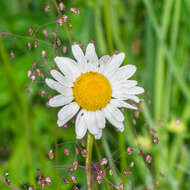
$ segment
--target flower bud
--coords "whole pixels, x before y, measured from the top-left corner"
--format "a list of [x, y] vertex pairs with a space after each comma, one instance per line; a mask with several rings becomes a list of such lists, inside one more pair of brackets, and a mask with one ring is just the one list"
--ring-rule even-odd
[[49, 4], [48, 6], [47, 4], [44, 9], [45, 12], [48, 12], [50, 8]]
[[86, 157], [87, 155], [87, 150], [86, 149], [82, 149], [81, 153], [83, 157]]
[[51, 149], [48, 154], [49, 158], [49, 159], [53, 159], [54, 157], [54, 153], [52, 149]]
[[101, 161], [101, 165], [107, 165], [108, 160], [106, 159], [108, 158], [103, 158]]
[[75, 169], [77, 169], [79, 164], [78, 165], [78, 161], [74, 161], [72, 165], [73, 169], [77, 170]]
[[59, 10], [62, 11], [65, 7], [66, 6], [62, 3], [64, 2], [60, 2], [59, 5]]
[[49, 184], [53, 183], [52, 182], [50, 177], [46, 177], [45, 179], [45, 183], [49, 185]]
[[146, 156], [146, 161], [147, 163], [151, 163], [152, 159], [153, 158], [149, 155]]
[[126, 151], [128, 155], [131, 155], [133, 150], [133, 148], [129, 146]]
[[72, 176], [71, 179], [73, 183], [77, 183], [77, 180], [75, 176]]
[[70, 153], [69, 149], [65, 148], [64, 150], [64, 154], [68, 156]]
[[100, 184], [102, 181], [102, 176], [98, 175], [96, 178], [96, 181]]

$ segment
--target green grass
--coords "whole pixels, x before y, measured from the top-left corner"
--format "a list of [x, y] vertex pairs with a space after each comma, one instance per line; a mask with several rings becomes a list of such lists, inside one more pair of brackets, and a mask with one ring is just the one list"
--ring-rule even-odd
[[[125, 133], [116, 132], [112, 126], [108, 125], [103, 131], [103, 139], [96, 142], [92, 160], [97, 161], [104, 157], [108, 157], [109, 163], [106, 170], [107, 180], [100, 185], [96, 184], [95, 189], [109, 189], [108, 182], [111, 181], [117, 185], [122, 182], [127, 190], [133, 189], [142, 190], [147, 186], [152, 190], [156, 185], [157, 189], [168, 190], [190, 189], [190, 172], [189, 155], [190, 131], [189, 127], [190, 121], [190, 67], [189, 63], [190, 57], [190, 23], [189, 19], [190, 13], [190, 2], [186, 0], [165, 0], [156, 1], [152, 0], [134, 1], [117, 0], [64, 1], [69, 18], [69, 22], [72, 22], [73, 28], [69, 31], [65, 25], [58, 27], [58, 35], [61, 39], [62, 43], [68, 47], [66, 55], [60, 49], [55, 53], [53, 47], [48, 45], [51, 41], [41, 34], [42, 29], [48, 29], [50, 35], [56, 28], [57, 11], [52, 1], [10, 0], [0, 0], [0, 32], [5, 31], [27, 37], [23, 38], [8, 35], [4, 38], [0, 37], [0, 151], [0, 189], [6, 190], [11, 189], [23, 189], [23, 185], [36, 184], [36, 168], [40, 168], [44, 176], [51, 176], [53, 184], [46, 189], [69, 189], [73, 186], [66, 186], [63, 181], [63, 177], [69, 176], [65, 168], [69, 167], [75, 159], [74, 145], [75, 137], [74, 124], [70, 121], [68, 130], [61, 129], [56, 127], [56, 114], [58, 110], [45, 107], [47, 99], [40, 96], [41, 88], [53, 95], [42, 80], [32, 84], [27, 77], [27, 70], [31, 68], [32, 62], [36, 60], [41, 67], [45, 67], [47, 74], [48, 67], [53, 65], [53, 56], [58, 55], [71, 56], [70, 40], [82, 43], [85, 47], [90, 40], [94, 40], [99, 57], [105, 54], [113, 54], [114, 50], [122, 51], [127, 55], [123, 64], [133, 64], [137, 66], [137, 71], [134, 78], [138, 80], [140, 85], [150, 92], [151, 104], [148, 104], [148, 98], [145, 94], [140, 97], [145, 100], [139, 106], [141, 111], [139, 117], [135, 117], [132, 111], [125, 111]], [[85, 170], [81, 167], [73, 174], [77, 176], [79, 189], [85, 189]], [[148, 131], [152, 129], [157, 125], [157, 135], [160, 141], [158, 145], [154, 145]], [[41, 59], [41, 49], [48, 50], [48, 66], [44, 66]], [[34, 43], [34, 39], [40, 39], [38, 49], [27, 50], [27, 41]], [[9, 177], [14, 186], [8, 187], [4, 182], [3, 174], [5, 170], [9, 170]], [[123, 176], [123, 169], [129, 169], [129, 165], [133, 160], [135, 164], [130, 177]], [[81, 8], [81, 17], [69, 12], [70, 7]], [[30, 37], [27, 30], [31, 27], [40, 29], [35, 36]], [[53, 147], [57, 156], [52, 160], [48, 159], [47, 154]], [[145, 162], [145, 154], [151, 154], [153, 158], [151, 165]], [[130, 156], [124, 151], [128, 146], [132, 146], [134, 150]], [[64, 148], [69, 148], [71, 153], [69, 157], [65, 156], [63, 152]], [[144, 157], [137, 156], [138, 148], [143, 148]], [[50, 11], [46, 14], [43, 9], [47, 2], [50, 6]], [[25, 90], [26, 85], [32, 88], [32, 92], [28, 94]], [[15, 53], [15, 59], [10, 58], [9, 54], [12, 49]], [[84, 158], [78, 156], [80, 163], [84, 166]], [[109, 176], [109, 167], [113, 169], [113, 176]], [[174, 124], [177, 117], [180, 121], [179, 125]], [[136, 119], [136, 125], [132, 124], [132, 118]], [[159, 185], [154, 184], [155, 179], [159, 180]], [[160, 176], [160, 172], [164, 173], [165, 177]], [[58, 147], [60, 142], [65, 144]]]

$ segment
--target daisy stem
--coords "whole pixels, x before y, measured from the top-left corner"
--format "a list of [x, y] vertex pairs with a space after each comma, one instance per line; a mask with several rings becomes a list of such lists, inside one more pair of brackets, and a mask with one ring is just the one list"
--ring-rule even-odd
[[92, 186], [91, 173], [91, 162], [92, 158], [93, 142], [93, 135], [91, 135], [88, 131], [87, 142], [87, 150], [86, 165], [86, 178], [87, 190], [92, 190]]

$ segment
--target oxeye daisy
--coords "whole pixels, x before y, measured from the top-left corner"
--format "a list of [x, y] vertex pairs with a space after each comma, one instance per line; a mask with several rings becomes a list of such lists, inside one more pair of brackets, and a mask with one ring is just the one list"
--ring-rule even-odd
[[107, 120], [120, 131], [124, 131], [124, 124], [123, 126], [124, 117], [119, 108], [138, 109], [134, 106], [129, 104], [124, 100], [132, 100], [137, 103], [139, 103], [139, 99], [136, 95], [144, 92], [143, 88], [137, 86], [137, 81], [128, 79], [136, 72], [136, 67], [132, 65], [121, 66], [125, 56], [125, 54], [121, 53], [111, 56], [106, 55], [98, 59], [93, 43], [89, 43], [84, 54], [80, 47], [76, 44], [72, 46], [72, 52], [75, 60], [65, 57], [55, 57], [55, 63], [61, 72], [55, 70], [51, 70], [51, 74], [54, 79], [46, 78], [46, 84], [51, 88], [61, 94], [55, 96], [49, 100], [49, 106], [54, 107], [62, 107], [58, 113], [58, 118], [57, 122], [58, 126], [63, 126], [76, 115], [75, 129], [77, 138], [80, 139], [84, 137], [87, 131], [94, 135], [96, 139], [100, 138], [102, 135], [102, 130], [105, 126]]

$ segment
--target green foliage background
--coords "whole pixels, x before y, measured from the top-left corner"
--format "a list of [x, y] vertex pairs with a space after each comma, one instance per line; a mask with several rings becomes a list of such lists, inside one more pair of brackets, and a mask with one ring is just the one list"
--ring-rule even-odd
[[[125, 133], [116, 132], [114, 128], [109, 125], [103, 132], [104, 134], [102, 140], [97, 141], [96, 148], [94, 152], [93, 160], [98, 161], [98, 153], [103, 157], [108, 157], [110, 166], [115, 170], [113, 177], [108, 177], [114, 184], [125, 183], [125, 189], [131, 189], [142, 190], [147, 186], [152, 190], [154, 186], [158, 189], [167, 190], [190, 190], [190, 164], [189, 159], [190, 131], [189, 127], [190, 117], [190, 44], [190, 0], [90, 0], [86, 1], [78, 0], [62, 1], [66, 6], [66, 11], [69, 15], [69, 20], [73, 26], [71, 33], [73, 41], [81, 42], [85, 46], [93, 38], [99, 56], [112, 52], [117, 49], [126, 53], [126, 59], [124, 64], [134, 64], [138, 68], [135, 78], [139, 81], [139, 85], [144, 87], [151, 94], [151, 104], [148, 104], [147, 95], [142, 96], [145, 100], [140, 106], [141, 111], [140, 117], [136, 119], [136, 125], [132, 125], [131, 119], [132, 115], [130, 111], [125, 112]], [[42, 66], [41, 50], [45, 49], [48, 53], [48, 66], [54, 65], [53, 60], [55, 55], [51, 46], [39, 42], [39, 48], [27, 50], [27, 42], [35, 40], [11, 36], [0, 38], [0, 190], [23, 188], [23, 184], [35, 184], [36, 168], [40, 168], [43, 174], [52, 178], [53, 184], [45, 189], [71, 189], [73, 186], [66, 186], [63, 181], [63, 176], [69, 177], [64, 168], [70, 166], [75, 158], [74, 151], [75, 135], [74, 126], [71, 121], [69, 129], [61, 129], [56, 127], [56, 114], [58, 110], [45, 107], [47, 99], [40, 96], [40, 89], [44, 89], [48, 92], [53, 93], [45, 85], [43, 81], [36, 82], [31, 84], [27, 76], [27, 70], [31, 68], [32, 62], [37, 60]], [[57, 30], [63, 44], [67, 45], [68, 49], [66, 55], [60, 50], [58, 55], [72, 56], [68, 39], [63, 27], [56, 27], [57, 13], [52, 1], [34, 0], [0, 0], [0, 31], [6, 31], [16, 34], [29, 37], [28, 30], [31, 26], [39, 31], [33, 38], [49, 41], [41, 33], [42, 29], [46, 29], [50, 32]], [[144, 152], [153, 156], [152, 164], [148, 164], [137, 154], [137, 147], [130, 156], [125, 154], [125, 149], [128, 145], [135, 147], [141, 143]], [[77, 176], [79, 189], [85, 189], [85, 182], [84, 169], [80, 169], [74, 174]], [[160, 141], [158, 145], [154, 145], [148, 131], [154, 127], [157, 123], [158, 131], [157, 135]], [[68, 142], [57, 148], [56, 159], [48, 160], [47, 153], [57, 143]], [[15, 186], [9, 188], [4, 182], [3, 174], [5, 170], [9, 170], [9, 178]], [[127, 177], [123, 176], [123, 170], [129, 168], [130, 161], [134, 161], [135, 165], [131, 176]], [[70, 6], [81, 10], [82, 16], [77, 16], [69, 13]], [[100, 185], [96, 185], [94, 189], [109, 189], [105, 181]], [[63, 152], [64, 148], [70, 148], [71, 156], [65, 156]], [[45, 4], [50, 4], [50, 11], [45, 14], [44, 9]], [[28, 94], [25, 90], [25, 86], [30, 86], [33, 91]], [[15, 58], [11, 59], [9, 54], [12, 49], [15, 54]], [[158, 180], [161, 185], [154, 185], [154, 179]], [[138, 133], [138, 140], [135, 134], [134, 127]], [[116, 163], [111, 159], [120, 158]], [[176, 126], [176, 118], [181, 122]], [[160, 172], [164, 173], [165, 177], [160, 177]], [[84, 159], [78, 158], [84, 165]], [[120, 168], [120, 175], [115, 168]]]

